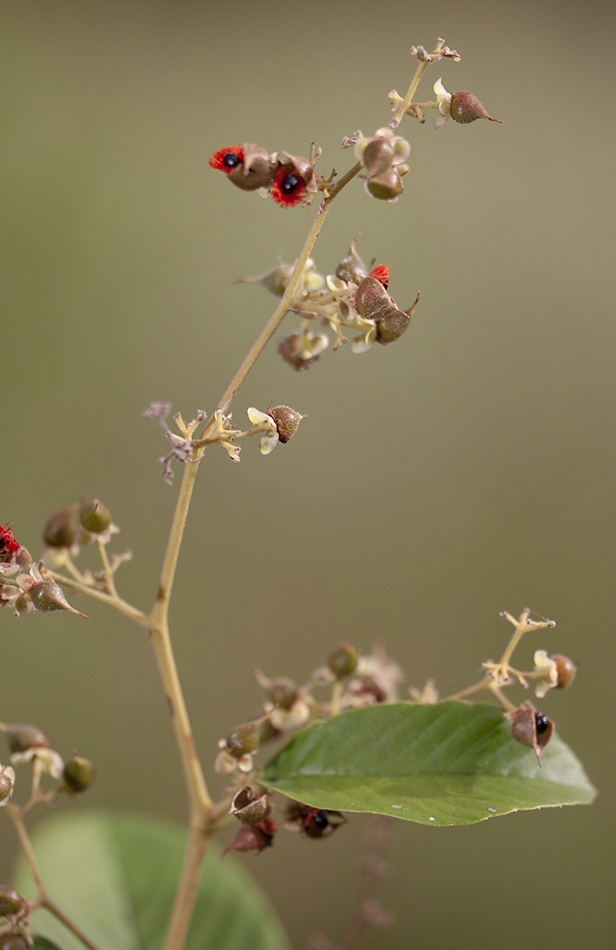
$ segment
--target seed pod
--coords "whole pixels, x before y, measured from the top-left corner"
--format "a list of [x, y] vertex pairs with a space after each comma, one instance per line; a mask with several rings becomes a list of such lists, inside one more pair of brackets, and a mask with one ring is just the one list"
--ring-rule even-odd
[[273, 182], [277, 169], [277, 162], [263, 147], [250, 143], [245, 143], [241, 146], [233, 146], [217, 151], [209, 160], [209, 165], [226, 173], [230, 181], [237, 187], [243, 190], [250, 191], [269, 187]]
[[481, 118], [502, 124], [501, 120], [496, 119], [488, 115], [482, 104], [474, 94], [466, 90], [451, 93], [450, 112], [451, 118], [460, 123], [467, 124]]
[[69, 791], [75, 794], [84, 792], [90, 787], [94, 780], [96, 772], [94, 765], [90, 760], [73, 753], [73, 761], [65, 763], [63, 771], [63, 778]]
[[111, 514], [108, 508], [96, 498], [95, 500], [84, 503], [79, 510], [79, 518], [82, 526], [89, 532], [94, 534], [104, 533], [111, 523]]
[[569, 658], [563, 655], [555, 654], [550, 657], [556, 664], [558, 679], [556, 688], [563, 689], [568, 688], [574, 680], [577, 670], [576, 664]]
[[270, 410], [269, 415], [273, 419], [277, 429], [280, 443], [287, 443], [297, 430], [300, 422], [305, 416], [287, 406], [277, 406]]
[[259, 853], [267, 847], [271, 846], [277, 829], [276, 823], [271, 818], [267, 817], [258, 823], [253, 825], [243, 825], [238, 831], [232, 844], [223, 850], [221, 858], [228, 852], [233, 850], [242, 851], [256, 850]]
[[392, 165], [395, 155], [393, 140], [378, 137], [370, 140], [363, 150], [361, 159], [365, 167], [368, 178], [371, 179], [379, 176]]
[[54, 580], [43, 580], [34, 585], [27, 594], [27, 596], [38, 611], [47, 612], [58, 610], [67, 610], [88, 619], [87, 615], [77, 610], [68, 603], [60, 586]]
[[371, 177], [366, 180], [365, 187], [366, 191], [373, 197], [379, 200], [394, 201], [401, 195], [404, 189], [399, 172], [394, 168], [389, 168], [377, 177]]
[[28, 724], [6, 724], [2, 730], [5, 735], [8, 746], [12, 754], [24, 752], [32, 748], [50, 748], [51, 744], [50, 739], [39, 729], [36, 726]]
[[0, 888], [0, 916], [8, 916], [23, 915], [24, 911], [27, 911], [28, 905], [27, 901], [17, 892], [12, 888], [3, 884]]
[[353, 241], [347, 255], [336, 267], [335, 274], [339, 279], [343, 280], [347, 283], [352, 283], [359, 285], [368, 274], [366, 266], [355, 250], [355, 241]]
[[337, 679], [341, 679], [352, 674], [356, 670], [359, 659], [358, 653], [353, 647], [348, 644], [342, 644], [330, 653], [327, 663], [329, 667]]
[[43, 533], [43, 539], [49, 547], [60, 548], [64, 547], [69, 548], [76, 542], [77, 534], [79, 530], [78, 511], [78, 505], [74, 504], [56, 512], [50, 517], [45, 526]]
[[259, 742], [259, 735], [261, 720], [255, 720], [235, 727], [228, 736], [226, 742], [226, 750], [235, 757], [239, 758], [244, 755], [254, 752], [258, 748]]
[[543, 714], [537, 711], [529, 701], [525, 701], [520, 707], [505, 714], [505, 718], [509, 719], [513, 738], [517, 741], [526, 746], [533, 748], [536, 754], [539, 765], [541, 766], [540, 754], [550, 741], [554, 732], [554, 722]]
[[14, 784], [14, 770], [9, 766], [0, 772], [0, 806], [4, 805], [9, 800], [13, 790]]
[[0, 936], [0, 950], [29, 950], [30, 946], [25, 937], [17, 933], [6, 933], [1, 935]]
[[229, 812], [237, 818], [244, 824], [255, 824], [263, 820], [269, 814], [270, 808], [267, 793], [259, 791], [250, 785], [245, 785], [236, 793], [232, 800]]

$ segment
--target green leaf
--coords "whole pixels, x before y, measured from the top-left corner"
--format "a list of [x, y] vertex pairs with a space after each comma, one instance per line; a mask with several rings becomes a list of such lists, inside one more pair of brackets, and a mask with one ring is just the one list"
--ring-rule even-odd
[[35, 935], [34, 941], [33, 950], [61, 950], [59, 945], [48, 940], [46, 938], [39, 935]]
[[271, 788], [314, 807], [351, 812], [372, 812], [432, 825], [464, 825], [519, 810], [592, 802], [596, 793], [574, 753], [556, 736], [542, 754], [542, 769], [538, 765], [534, 751], [513, 740], [501, 710], [486, 704], [472, 705], [451, 701], [432, 706], [407, 703], [374, 706], [344, 713], [325, 722], [316, 723], [296, 735], [266, 766], [262, 781]]
[[[161, 947], [175, 894], [186, 845], [186, 831], [178, 826], [153, 818], [82, 812], [64, 813], [44, 821], [33, 836], [34, 849], [49, 896], [101, 950], [156, 950]], [[185, 950], [290, 950], [288, 942], [267, 898], [232, 855], [220, 861], [220, 849], [216, 847], [207, 853]], [[57, 942], [63, 950], [84, 950], [83, 944], [46, 910], [39, 910], [32, 915], [34, 930]], [[28, 896], [35, 896], [30, 873], [23, 859], [18, 869], [15, 888]]]

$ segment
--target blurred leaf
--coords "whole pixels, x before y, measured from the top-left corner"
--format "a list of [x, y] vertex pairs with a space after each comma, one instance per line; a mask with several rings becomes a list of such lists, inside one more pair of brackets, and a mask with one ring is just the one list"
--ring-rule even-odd
[[501, 710], [486, 704], [471, 705], [452, 701], [430, 706], [405, 703], [375, 706], [349, 711], [327, 721], [314, 724], [296, 735], [265, 767], [263, 784], [314, 807], [351, 812], [372, 812], [432, 825], [464, 825], [519, 810], [591, 802], [596, 794], [576, 756], [556, 736], [543, 753], [540, 769], [533, 750], [514, 741]]
[[60, 945], [52, 942], [44, 937], [39, 935], [35, 935], [34, 941], [33, 950], [63, 950]]
[[[43, 879], [51, 898], [88, 936], [101, 950], [156, 950], [161, 947], [178, 881], [186, 844], [186, 832], [180, 827], [152, 818], [83, 812], [59, 815], [44, 822], [32, 837]], [[233, 858], [220, 859], [220, 851], [217, 846], [208, 853], [200, 883], [185, 950], [289, 950], [288, 942], [267, 898]], [[83, 950], [83, 945], [47, 911], [41, 910], [32, 915], [35, 930], [58, 942], [63, 950]], [[20, 893], [34, 896], [30, 872], [22, 858], [16, 876]]]

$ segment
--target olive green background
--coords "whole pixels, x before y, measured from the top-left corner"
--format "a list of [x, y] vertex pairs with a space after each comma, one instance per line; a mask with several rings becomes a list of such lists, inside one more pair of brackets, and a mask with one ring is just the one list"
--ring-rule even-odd
[[[135, 553], [118, 578], [122, 595], [145, 609], [151, 604], [177, 490], [162, 483], [154, 461], [169, 447], [156, 425], [139, 420], [150, 400], [168, 400], [187, 417], [214, 406], [275, 304], [264, 290], [231, 282], [296, 257], [315, 210], [287, 210], [235, 189], [206, 163], [213, 150], [247, 140], [305, 155], [313, 138], [323, 147], [322, 172], [347, 170], [353, 159], [338, 143], [360, 127], [367, 135], [389, 119], [388, 90], [405, 91], [415, 65], [407, 49], [443, 37], [464, 59], [431, 66], [418, 98], [432, 98], [431, 85], [441, 74], [446, 89], [471, 88], [503, 125], [402, 125], [413, 146], [405, 193], [396, 205], [373, 201], [356, 181], [337, 201], [314, 253], [320, 270], [331, 273], [359, 230], [361, 255], [390, 264], [392, 294], [404, 308], [423, 291], [413, 324], [401, 342], [356, 356], [346, 347], [297, 375], [269, 348], [234, 402], [234, 418], [243, 425], [247, 406], [287, 403], [308, 415], [294, 441], [263, 459], [255, 442], [245, 441], [240, 466], [213, 449], [200, 472], [171, 611], [178, 661], [208, 778], [219, 738], [253, 711], [260, 697], [250, 665], [303, 681], [341, 639], [364, 649], [383, 641], [417, 686], [433, 675], [444, 694], [475, 681], [481, 661], [499, 654], [510, 632], [498, 611], [531, 608], [557, 620], [557, 629], [524, 642], [516, 658], [527, 668], [537, 647], [568, 654], [580, 664], [573, 690], [547, 696], [541, 706], [584, 762], [601, 795], [593, 806], [513, 815], [460, 830], [393, 825], [392, 874], [380, 894], [398, 918], [392, 929], [366, 936], [361, 948], [544, 948], [611, 947], [614, 933], [614, 423], [614, 8], [606, 3], [469, 2], [350, 4], [29, 1], [2, 3], [5, 106], [2, 197], [3, 265], [0, 517], [37, 556], [42, 525], [51, 512], [82, 497], [101, 496], [122, 529], [115, 546]], [[33, 722], [48, 731], [62, 755], [74, 748], [96, 760], [100, 773], [89, 798], [70, 807], [109, 806], [185, 818], [186, 801], [164, 700], [146, 635], [99, 605], [77, 600], [90, 622], [69, 615], [0, 617], [0, 719]], [[297, 949], [319, 928], [333, 937], [353, 909], [366, 819], [355, 819], [328, 842], [312, 842], [281, 833], [272, 852], [242, 857], [275, 901]], [[16, 844], [9, 822], [0, 822], [0, 852], [5, 876]]]

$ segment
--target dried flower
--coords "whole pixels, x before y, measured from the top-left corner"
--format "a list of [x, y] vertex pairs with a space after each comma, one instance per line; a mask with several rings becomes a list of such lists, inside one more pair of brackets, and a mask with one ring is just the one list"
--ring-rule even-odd
[[278, 346], [278, 350], [284, 361], [298, 371], [302, 369], [308, 369], [310, 365], [318, 360], [320, 356], [329, 346], [329, 338], [324, 334], [315, 334], [309, 330], [292, 332], [282, 339]]

